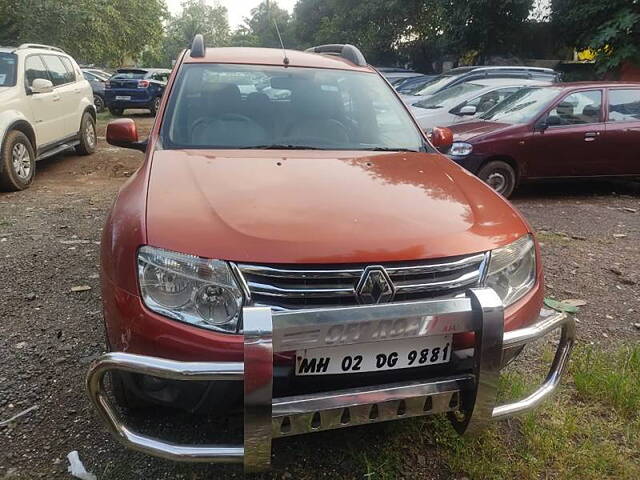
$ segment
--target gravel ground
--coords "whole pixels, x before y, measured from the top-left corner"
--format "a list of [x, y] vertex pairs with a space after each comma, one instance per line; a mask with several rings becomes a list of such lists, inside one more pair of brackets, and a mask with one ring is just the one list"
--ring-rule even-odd
[[[120, 185], [140, 163], [142, 154], [107, 146], [102, 138], [98, 153], [89, 157], [62, 155], [39, 163], [35, 184], [27, 191], [0, 195], [0, 320], [0, 422], [31, 407], [37, 407], [15, 421], [0, 426], [0, 478], [31, 478], [68, 479], [66, 454], [77, 449], [88, 470], [102, 479], [159, 479], [242, 478], [240, 468], [174, 464], [124, 450], [107, 433], [90, 408], [84, 392], [84, 374], [89, 362], [104, 351], [98, 272], [98, 241], [105, 216]], [[640, 262], [640, 184], [623, 182], [547, 183], [524, 187], [513, 201], [541, 235], [549, 295], [557, 299], [578, 298], [588, 301], [577, 316], [580, 341], [612, 346], [622, 341], [640, 341], [640, 330], [632, 325], [639, 320]], [[275, 443], [274, 478], [364, 478], [354, 459], [354, 451], [384, 449], [386, 436], [393, 433], [393, 427], [379, 425], [286, 440]], [[190, 431], [196, 423], [182, 415], [156, 411], [153, 417], [137, 420], [144, 425], [182, 434]], [[408, 477], [450, 478], [437, 459], [426, 459], [422, 465], [407, 465]], [[202, 439], [220, 423], [199, 419], [197, 425]], [[141, 116], [136, 119], [143, 135], [153, 119]], [[71, 291], [80, 285], [84, 291]]]

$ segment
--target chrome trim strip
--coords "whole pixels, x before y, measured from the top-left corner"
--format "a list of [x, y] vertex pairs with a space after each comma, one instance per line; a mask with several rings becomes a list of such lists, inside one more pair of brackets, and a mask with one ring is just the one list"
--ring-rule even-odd
[[485, 254], [483, 253], [461, 259], [455, 261], [421, 265], [401, 267], [385, 267], [385, 270], [391, 275], [413, 275], [446, 271], [459, 269], [471, 266], [476, 264], [480, 264], [484, 259]]
[[364, 270], [364, 268], [346, 269], [301, 269], [292, 269], [278, 268], [260, 265], [238, 264], [238, 268], [246, 274], [260, 275], [260, 276], [280, 278], [311, 278], [315, 279], [320, 278], [359, 278]]
[[402, 282], [393, 282], [397, 293], [413, 293], [424, 292], [434, 290], [439, 290], [445, 288], [451, 289], [468, 285], [477, 282], [480, 277], [480, 272], [476, 270], [463, 274], [455, 279], [440, 281], [435, 281], [428, 283], [407, 285]]
[[237, 281], [240, 286], [245, 298], [245, 304], [251, 303], [251, 292], [248, 285], [246, 280], [241, 270], [240, 270], [235, 262], [228, 262], [229, 265]]
[[297, 297], [312, 298], [329, 298], [336, 297], [355, 296], [355, 288], [283, 288], [257, 282], [249, 281], [247, 286], [256, 294], [278, 297], [297, 298]]

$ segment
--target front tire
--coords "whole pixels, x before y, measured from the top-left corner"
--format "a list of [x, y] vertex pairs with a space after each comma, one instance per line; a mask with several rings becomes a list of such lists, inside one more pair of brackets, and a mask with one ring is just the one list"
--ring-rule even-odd
[[509, 198], [515, 189], [517, 184], [517, 175], [513, 167], [504, 161], [495, 160], [487, 163], [478, 171], [477, 176], [499, 193], [506, 198]]
[[35, 174], [35, 153], [30, 141], [26, 135], [20, 131], [15, 130], [9, 132], [5, 139], [3, 148], [0, 154], [0, 189], [6, 191], [16, 191], [23, 190], [29, 187], [33, 181]]
[[75, 147], [76, 152], [80, 155], [88, 155], [94, 153], [97, 145], [97, 139], [95, 121], [90, 113], [86, 112], [83, 115], [79, 132], [80, 144]]

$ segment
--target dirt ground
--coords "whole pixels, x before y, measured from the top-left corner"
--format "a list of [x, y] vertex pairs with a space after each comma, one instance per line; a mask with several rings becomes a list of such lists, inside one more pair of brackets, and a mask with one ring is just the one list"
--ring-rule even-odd
[[[173, 479], [242, 478], [240, 468], [175, 464], [125, 450], [107, 433], [89, 405], [83, 385], [87, 365], [104, 351], [98, 272], [98, 247], [103, 221], [120, 185], [139, 165], [143, 154], [108, 146], [104, 141], [104, 122], [100, 122], [100, 150], [92, 156], [61, 155], [39, 163], [34, 186], [24, 192], [0, 193], [0, 436], [0, 478], [23, 478], [68, 479], [66, 454], [77, 449], [87, 469], [102, 479]], [[549, 296], [558, 299], [579, 298], [588, 302], [577, 315], [579, 341], [612, 346], [622, 341], [639, 341], [640, 303], [640, 184], [633, 181], [574, 183], [544, 183], [523, 187], [512, 200], [536, 229], [541, 240]], [[386, 426], [369, 426], [343, 431], [318, 434], [275, 443], [274, 472], [268, 478], [367, 478], [354, 459], [354, 453], [365, 447], [372, 453], [385, 450], [385, 436], [394, 433]], [[189, 431], [188, 420], [179, 415], [164, 421], [165, 411], [145, 421], [167, 431]], [[427, 470], [432, 478], [452, 478], [452, 474], [434, 458], [421, 461], [421, 471]], [[154, 119], [138, 115], [137, 124], [144, 135]], [[35, 405], [35, 409], [7, 425], [1, 422]], [[426, 478], [408, 463], [406, 478]], [[71, 292], [75, 286], [89, 286], [87, 291]]]

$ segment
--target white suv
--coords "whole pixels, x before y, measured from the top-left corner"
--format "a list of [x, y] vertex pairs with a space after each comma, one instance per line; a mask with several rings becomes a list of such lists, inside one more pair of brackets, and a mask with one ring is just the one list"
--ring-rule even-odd
[[96, 114], [91, 86], [84, 78], [75, 60], [58, 48], [34, 44], [24, 44], [18, 47], [0, 47], [0, 190], [21, 190], [27, 188], [33, 180], [36, 161], [74, 147], [79, 154], [87, 155], [95, 151], [97, 137], [95, 128]]

